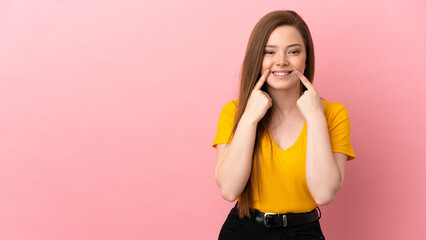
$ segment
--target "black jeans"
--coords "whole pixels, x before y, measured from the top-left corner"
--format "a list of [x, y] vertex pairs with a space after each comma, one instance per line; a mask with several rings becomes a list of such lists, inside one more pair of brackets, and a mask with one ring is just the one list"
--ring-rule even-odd
[[323, 240], [325, 239], [320, 226], [319, 220], [314, 222], [296, 226], [278, 227], [266, 227], [254, 221], [254, 214], [251, 214], [251, 217], [239, 218], [238, 213], [238, 208], [235, 206], [230, 212], [226, 220], [221, 229], [219, 236], [219, 240], [255, 240], [259, 239], [266, 240], [270, 239], [279, 240]]

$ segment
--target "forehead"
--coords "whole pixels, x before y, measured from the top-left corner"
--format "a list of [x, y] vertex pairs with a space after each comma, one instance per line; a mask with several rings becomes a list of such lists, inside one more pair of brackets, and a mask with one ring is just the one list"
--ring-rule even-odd
[[303, 46], [305, 46], [304, 43], [302, 35], [300, 33], [295, 27], [291, 26], [279, 26], [273, 30], [268, 39], [267, 44], [268, 45], [275, 45], [279, 47], [284, 47], [291, 44], [298, 43], [302, 45]]

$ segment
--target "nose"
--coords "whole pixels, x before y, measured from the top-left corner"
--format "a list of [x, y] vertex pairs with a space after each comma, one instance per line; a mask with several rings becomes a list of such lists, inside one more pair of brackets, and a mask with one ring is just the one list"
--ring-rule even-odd
[[276, 62], [277, 66], [288, 66], [289, 64], [288, 59], [285, 53], [281, 53], [276, 55], [277, 57], [277, 58]]

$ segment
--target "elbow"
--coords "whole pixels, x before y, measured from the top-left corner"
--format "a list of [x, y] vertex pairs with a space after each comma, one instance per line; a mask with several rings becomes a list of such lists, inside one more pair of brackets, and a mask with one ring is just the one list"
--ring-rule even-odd
[[321, 198], [317, 200], [316, 198], [315, 201], [316, 202], [318, 206], [324, 206], [330, 204], [333, 200], [333, 198]]
[[239, 194], [238, 194], [234, 191], [228, 187], [224, 186], [219, 186], [221, 195], [223, 199], [227, 200], [225, 201], [233, 202], [238, 198]]
[[235, 194], [229, 193], [222, 191], [221, 190], [221, 195], [223, 199], [226, 199], [224, 200], [231, 202], [233, 202], [239, 197]]
[[219, 179], [218, 174], [219, 173], [215, 172], [215, 179], [218, 186], [219, 187], [222, 198], [226, 200], [226, 201], [233, 202], [237, 199], [239, 195], [237, 194], [226, 186], [226, 184], [222, 184], [220, 180]]
[[329, 204], [334, 200], [335, 194], [326, 194], [328, 195], [319, 196], [315, 198], [314, 199], [318, 206], [324, 206]]
[[329, 204], [332, 203], [332, 202], [343, 184], [343, 182], [341, 182], [338, 186], [332, 189], [329, 189], [321, 193], [317, 193], [317, 195], [315, 196], [313, 196], [315, 201], [316, 202], [318, 206], [324, 206]]

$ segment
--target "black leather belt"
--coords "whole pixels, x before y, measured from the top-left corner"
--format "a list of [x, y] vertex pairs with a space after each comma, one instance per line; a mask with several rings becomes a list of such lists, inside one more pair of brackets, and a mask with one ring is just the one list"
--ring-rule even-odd
[[266, 227], [283, 227], [299, 225], [314, 222], [321, 218], [321, 213], [319, 209], [319, 215], [316, 208], [310, 212], [306, 213], [289, 213], [285, 214], [273, 213], [263, 213], [257, 210], [254, 211], [255, 216], [254, 221]]

